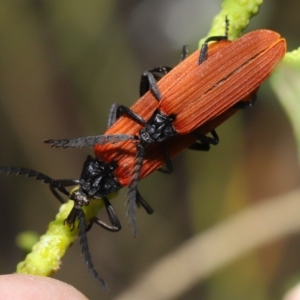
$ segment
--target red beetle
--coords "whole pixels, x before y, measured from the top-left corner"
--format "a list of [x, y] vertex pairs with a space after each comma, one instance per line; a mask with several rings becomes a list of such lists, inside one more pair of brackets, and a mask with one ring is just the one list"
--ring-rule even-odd
[[[166, 162], [168, 167], [170, 159], [189, 147], [199, 150], [208, 149], [210, 144], [215, 144], [219, 141], [214, 133], [214, 129], [234, 113], [239, 106], [244, 107], [251, 105], [251, 99], [259, 86], [282, 58], [286, 49], [285, 41], [277, 33], [266, 30], [258, 30], [250, 33], [231, 43], [223, 38], [217, 37], [218, 42], [209, 46], [209, 52], [205, 44], [200, 53], [196, 52], [182, 62], [172, 70], [165, 68], [153, 69], [143, 76], [149, 83], [150, 91], [140, 98], [130, 109], [120, 106], [118, 111], [123, 115], [101, 136], [82, 138], [71, 140], [48, 140], [54, 147], [67, 147], [95, 145], [95, 158], [89, 156], [84, 165], [80, 178], [75, 180], [55, 180], [41, 173], [29, 169], [19, 168], [0, 167], [0, 172], [14, 174], [22, 174], [30, 176], [49, 184], [54, 194], [62, 201], [57, 190], [66, 195], [76, 203], [66, 220], [69, 225], [73, 225], [77, 217], [81, 225], [81, 235], [84, 235], [84, 215], [81, 207], [87, 205], [92, 198], [102, 198], [112, 225], [108, 225], [96, 218], [90, 220], [111, 231], [118, 231], [121, 227], [113, 208], [105, 196], [129, 184], [129, 217], [135, 234], [136, 226], [134, 213], [136, 204], [141, 204], [148, 213], [152, 213], [152, 209], [137, 191], [137, 181], [158, 169]], [[102, 284], [106, 288], [104, 281], [100, 278], [92, 263], [86, 242], [82, 247], [82, 251], [90, 269], [94, 275]], [[167, 73], [163, 78], [156, 83], [155, 71]], [[65, 187], [79, 184], [78, 190], [70, 194]], [[213, 132], [213, 138], [206, 136], [208, 132]], [[143, 138], [144, 134], [150, 136], [150, 140]], [[235, 105], [243, 101], [244, 105]]]
[[[131, 222], [135, 224], [134, 213], [136, 202], [139, 196], [137, 189], [138, 181], [165, 163], [168, 169], [162, 171], [171, 173], [172, 169], [171, 158], [176, 154], [170, 153], [173, 143], [177, 145], [175, 152], [179, 152], [188, 147], [183, 143], [184, 139], [200, 140], [200, 149], [208, 148], [209, 144], [217, 144], [218, 138], [213, 130], [213, 137], [207, 137], [196, 129], [225, 113], [244, 99], [254, 95], [259, 86], [270, 74], [276, 65], [284, 56], [286, 49], [286, 42], [278, 33], [268, 30], [255, 30], [232, 42], [226, 41], [226, 36], [209, 38], [200, 51], [195, 52], [184, 60], [157, 82], [151, 72], [145, 72], [143, 76], [148, 79], [150, 90], [135, 103], [130, 109], [123, 106], [118, 106], [118, 113], [122, 115], [103, 135], [69, 140], [46, 140], [55, 147], [78, 147], [94, 145], [95, 156], [106, 162], [117, 161], [115, 175], [122, 186], [129, 185], [129, 215]], [[209, 47], [213, 53], [207, 56], [207, 42], [218, 40]], [[158, 144], [162, 155], [158, 155], [156, 146], [149, 146]], [[163, 156], [163, 162], [157, 158]], [[166, 143], [170, 138], [173, 142]], [[244, 105], [249, 107], [249, 102]], [[182, 142], [184, 147], [179, 146]]]

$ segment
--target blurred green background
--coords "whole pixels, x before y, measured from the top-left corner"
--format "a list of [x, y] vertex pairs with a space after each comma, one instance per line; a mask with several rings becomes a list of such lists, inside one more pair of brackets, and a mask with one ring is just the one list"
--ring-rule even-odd
[[[71, 150], [53, 149], [42, 143], [45, 138], [69, 138], [103, 133], [106, 127], [108, 109], [113, 101], [129, 106], [138, 98], [140, 74], [145, 70], [158, 65], [174, 66], [178, 63], [182, 44], [188, 44], [191, 52], [195, 50], [199, 39], [207, 33], [214, 15], [219, 12], [220, 1], [178, 0], [125, 0], [121, 1], [111, 0], [68, 1], [62, 0], [0, 1], [0, 129], [1, 133], [0, 166], [21, 166], [38, 170], [54, 178], [78, 178], [86, 155], [92, 153], [92, 149], [75, 149]], [[259, 91], [258, 102], [253, 109], [241, 112], [219, 128], [220, 144], [208, 153], [185, 152], [174, 160], [175, 173], [171, 176], [155, 173], [140, 183], [140, 191], [156, 211], [151, 217], [142, 210], [138, 211], [138, 238], [132, 239], [125, 215], [126, 188], [122, 191], [113, 203], [123, 225], [122, 232], [113, 234], [96, 227], [88, 234], [94, 265], [112, 290], [106, 295], [88, 272], [82, 261], [78, 244], [74, 244], [64, 257], [61, 269], [54, 277], [73, 285], [91, 299], [112, 299], [124, 290], [157, 260], [195, 234], [248, 206], [299, 187], [300, 175], [295, 142], [288, 120], [266, 82]], [[300, 278], [300, 235], [294, 235], [250, 253], [182, 295], [177, 299], [279, 299], [289, 284]], [[1, 204], [0, 225], [0, 274], [13, 273], [16, 265], [25, 255], [15, 244], [15, 237], [20, 231], [33, 230], [42, 234], [57, 212], [59, 204], [47, 187], [31, 179], [1, 176], [0, 181]], [[277, 31], [287, 39], [289, 50], [300, 46], [299, 19], [300, 1], [269, 0], [263, 5], [259, 14], [253, 19], [247, 31], [259, 28], [268, 28]], [[103, 211], [98, 217], [106, 219]]]

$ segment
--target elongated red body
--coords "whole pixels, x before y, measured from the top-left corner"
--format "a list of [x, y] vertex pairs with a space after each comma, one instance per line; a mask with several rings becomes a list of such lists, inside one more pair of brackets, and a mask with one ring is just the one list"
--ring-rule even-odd
[[[158, 131], [163, 127], [161, 120], [167, 120], [168, 124], [165, 139], [154, 139], [152, 144], [146, 140], [138, 139], [142, 126], [125, 115], [119, 118], [115, 124], [106, 131], [106, 135], [118, 135], [121, 141], [120, 134], [130, 135], [137, 138], [113, 144], [96, 145], [94, 150], [97, 158], [88, 156], [84, 164], [79, 180], [55, 180], [40, 172], [25, 168], [5, 167], [0, 167], [0, 173], [20, 175], [27, 175], [48, 184], [56, 197], [63, 202], [58, 192], [65, 194], [74, 201], [74, 206], [64, 222], [74, 228], [77, 218], [79, 222], [78, 229], [83, 256], [88, 268], [106, 291], [108, 287], [94, 268], [90, 254], [86, 237], [86, 224], [82, 207], [90, 204], [90, 200], [102, 197], [111, 225], [107, 224], [95, 217], [89, 220], [110, 231], [117, 231], [122, 228], [115, 212], [106, 195], [118, 190], [123, 186], [130, 185], [128, 201], [128, 214], [134, 237], [136, 233], [136, 227], [135, 208], [137, 204], [143, 206], [150, 215], [153, 211], [146, 201], [142, 198], [137, 189], [138, 180], [148, 175], [159, 168], [167, 161], [162, 148], [167, 151], [168, 155], [172, 158], [191, 145], [199, 138], [192, 133], [196, 132], [202, 135], [206, 135], [231, 116], [238, 109], [233, 106], [238, 102], [250, 101], [259, 86], [270, 73], [283, 56], [286, 48], [285, 42], [277, 33], [266, 30], [258, 30], [250, 33], [232, 43], [228, 41], [220, 41], [210, 45], [207, 58], [204, 62], [199, 65], [199, 50], [191, 55], [158, 82], [158, 92], [155, 99], [151, 91], [147, 93], [134, 104], [128, 114], [144, 125], [151, 125], [146, 128], [153, 132], [152, 123], [147, 121], [155, 119]], [[93, 143], [97, 137], [88, 137], [71, 140], [47, 140], [46, 142], [57, 147], [69, 145], [89, 145], [90, 139]], [[153, 77], [148, 76], [149, 86], [155, 94], [156, 85], [149, 85], [156, 79], [152, 73]], [[79, 188], [69, 193], [65, 187], [79, 184]], [[161, 113], [157, 119], [151, 118], [157, 112]], [[163, 118], [174, 114], [177, 118]], [[120, 106], [124, 113], [126, 108]], [[137, 148], [136, 143], [140, 143]]]
[[[199, 51], [195, 52], [187, 58], [161, 79], [157, 84], [163, 98], [158, 102], [151, 92], [146, 93], [130, 108], [148, 122], [156, 108], [168, 116], [174, 114], [176, 117], [173, 127], [180, 134], [166, 141], [166, 147], [170, 157], [174, 157], [197, 140], [190, 132], [196, 130], [202, 134], [206, 134], [228, 118], [236, 111], [230, 108], [236, 103], [250, 98], [260, 85], [270, 74], [276, 65], [284, 56], [286, 49], [285, 40], [280, 37], [278, 33], [268, 30], [257, 30], [247, 34], [232, 43], [225, 41], [212, 44], [207, 60], [199, 65]], [[118, 167], [115, 172], [116, 177], [123, 186], [128, 185], [131, 181], [132, 177], [131, 173], [133, 168], [137, 149], [134, 141], [130, 140], [114, 144], [96, 145], [94, 150], [97, 157], [106, 162], [117, 161]], [[165, 163], [159, 142], [148, 147], [139, 178], [143, 178]], [[105, 134], [109, 135], [122, 133], [132, 135], [138, 134], [142, 126], [126, 116], [122, 116]]]
[[174, 125], [175, 130], [180, 134], [185, 134], [192, 131], [205, 122], [213, 118], [226, 110], [259, 87], [276, 65], [281, 59], [285, 53], [286, 47], [284, 39], [280, 38], [278, 33], [268, 30], [259, 30], [248, 33], [217, 52], [214, 56], [197, 66], [197, 61], [198, 57], [197, 52], [193, 54], [176, 67], [170, 76], [166, 76], [157, 84], [162, 92], [162, 99], [158, 105], [159, 110], [166, 115], [176, 114]]

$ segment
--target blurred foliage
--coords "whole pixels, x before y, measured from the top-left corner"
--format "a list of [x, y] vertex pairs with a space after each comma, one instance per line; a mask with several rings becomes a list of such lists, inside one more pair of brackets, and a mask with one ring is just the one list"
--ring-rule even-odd
[[[2, 143], [0, 150], [0, 165], [23, 166], [38, 170], [55, 178], [78, 178], [86, 155], [92, 153], [92, 149], [72, 150], [52, 149], [41, 143], [42, 139], [85, 136], [101, 133], [105, 130], [108, 109], [113, 101], [129, 106], [137, 99], [140, 74], [146, 69], [158, 65], [176, 65], [182, 44], [189, 44], [191, 49], [196, 49], [199, 38], [207, 34], [212, 19], [219, 11], [220, 1], [190, 1], [188, 6], [184, 0], [125, 1], [91, 0], [86, 2], [58, 0], [24, 0], [20, 1], [1, 1], [0, 6], [0, 123]], [[111, 292], [103, 297], [112, 299], [127, 287], [156, 260], [195, 234], [249, 205], [299, 187], [300, 178], [295, 139], [289, 122], [266, 82], [258, 93], [259, 100], [254, 109], [239, 113], [218, 130], [222, 142], [208, 153], [198, 153], [187, 151], [175, 160], [174, 175], [154, 174], [141, 182], [141, 191], [156, 211], [151, 217], [141, 210], [138, 214], [138, 237], [132, 240], [125, 216], [125, 191], [121, 191], [114, 204], [124, 228], [120, 233], [113, 234], [94, 227], [88, 236], [94, 262], [101, 276], [108, 282]], [[193, 288], [179, 299], [279, 299], [288, 282], [299, 275], [300, 263], [299, 254], [300, 236], [293, 236], [254, 251]], [[14, 273], [16, 263], [23, 258], [23, 253], [14, 244], [15, 237], [19, 232], [29, 229], [42, 234], [57, 212], [58, 204], [46, 187], [33, 180], [25, 178], [1, 177], [0, 184], [2, 208], [0, 222], [1, 245], [0, 252], [0, 273]], [[271, 0], [263, 4], [260, 13], [251, 21], [250, 28], [271, 28], [286, 37], [290, 50], [300, 45], [298, 31], [300, 2]], [[75, 243], [65, 256], [62, 267], [55, 277], [73, 285], [91, 299], [99, 298], [102, 290], [87, 272], [81, 256], [79, 246]], [[105, 211], [98, 216], [105, 219]]]

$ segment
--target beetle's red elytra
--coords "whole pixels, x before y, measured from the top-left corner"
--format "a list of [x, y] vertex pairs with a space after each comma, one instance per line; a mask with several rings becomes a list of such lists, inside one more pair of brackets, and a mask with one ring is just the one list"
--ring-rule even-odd
[[[183, 150], [180, 143], [186, 148], [189, 143], [184, 144], [183, 140], [196, 140], [192, 138], [184, 136], [200, 127], [204, 124], [220, 116], [236, 104], [249, 96], [256, 91], [261, 84], [270, 74], [277, 64], [284, 56], [286, 49], [286, 42], [278, 33], [268, 30], [256, 30], [245, 35], [233, 42], [223, 41], [210, 44], [211, 53], [206, 61], [199, 65], [199, 50], [193, 53], [160, 80], [157, 84], [162, 96], [159, 102], [150, 90], [130, 108], [144, 119], [149, 120], [154, 112], [158, 109], [165, 115], [176, 115], [173, 125], [175, 131], [180, 135], [176, 138], [172, 138], [172, 142], [176, 144], [178, 151], [174, 150], [169, 155], [173, 157]], [[114, 144], [96, 144], [94, 150], [96, 156], [105, 161], [118, 160], [118, 166], [115, 173], [122, 186], [130, 184], [133, 160], [137, 152], [135, 143], [130, 140]], [[116, 135], [122, 133], [136, 135], [143, 126], [130, 118], [129, 116], [122, 115], [113, 126], [106, 131], [105, 135]], [[143, 178], [163, 164], [158, 158], [158, 152], [154, 158], [153, 152], [156, 147], [152, 146], [147, 151], [139, 178]], [[173, 148], [171, 143], [167, 143], [168, 152]]]

